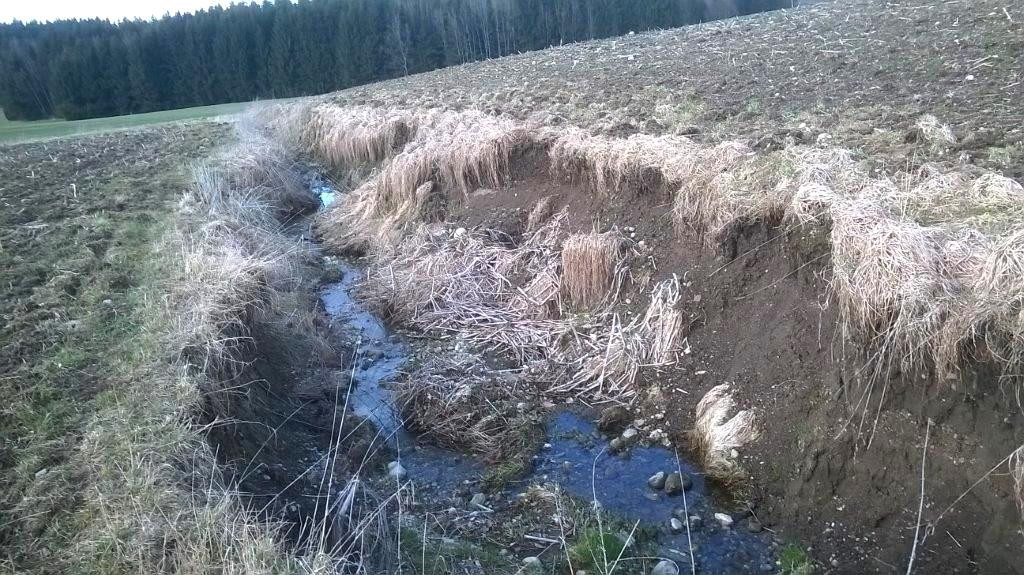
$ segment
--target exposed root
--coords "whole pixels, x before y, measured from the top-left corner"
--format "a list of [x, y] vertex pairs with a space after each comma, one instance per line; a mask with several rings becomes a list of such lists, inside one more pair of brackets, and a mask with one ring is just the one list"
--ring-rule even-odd
[[566, 239], [562, 249], [561, 259], [562, 265], [562, 287], [570, 302], [585, 308], [590, 308], [607, 303], [615, 296], [616, 270], [622, 262], [623, 240], [617, 232], [602, 233], [574, 234]]
[[697, 405], [695, 427], [690, 433], [690, 439], [694, 450], [700, 459], [707, 474], [721, 480], [732, 480], [743, 473], [731, 456], [731, 451], [757, 439], [759, 435], [753, 411], [742, 410], [729, 417], [734, 405], [734, 401], [729, 384], [721, 384], [708, 391]]

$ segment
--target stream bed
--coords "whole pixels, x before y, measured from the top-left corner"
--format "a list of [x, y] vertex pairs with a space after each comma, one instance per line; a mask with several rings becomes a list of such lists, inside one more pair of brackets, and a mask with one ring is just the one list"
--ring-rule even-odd
[[[589, 416], [572, 411], [555, 411], [545, 418], [545, 446], [534, 458], [532, 468], [507, 491], [513, 496], [531, 483], [557, 483], [566, 492], [584, 501], [598, 501], [600, 508], [630, 523], [636, 522], [658, 530], [659, 555], [676, 561], [681, 572], [690, 572], [690, 549], [698, 573], [728, 574], [776, 572], [777, 544], [771, 534], [763, 530], [756, 520], [743, 515], [728, 515], [717, 507], [699, 468], [665, 448], [636, 446], [615, 454], [607, 449], [609, 438], [602, 435]], [[406, 430], [387, 384], [399, 376], [412, 351], [412, 344], [358, 301], [353, 292], [364, 272], [353, 262], [334, 260], [342, 275], [341, 281], [323, 286], [320, 297], [332, 321], [356, 333], [359, 341], [351, 379], [336, 383], [350, 389], [348, 404], [356, 414], [370, 420], [415, 484], [424, 484], [448, 494], [469, 483], [477, 483], [486, 472], [487, 465], [464, 454], [423, 443]], [[689, 488], [674, 495], [649, 487], [647, 479], [659, 472], [679, 472], [692, 479]], [[309, 186], [327, 206], [338, 192], [316, 177]], [[691, 529], [671, 529], [673, 516]]]

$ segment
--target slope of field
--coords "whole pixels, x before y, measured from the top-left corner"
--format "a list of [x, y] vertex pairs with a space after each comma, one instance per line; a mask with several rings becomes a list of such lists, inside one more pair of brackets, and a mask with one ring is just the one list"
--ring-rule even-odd
[[[675, 133], [709, 142], [740, 138], [766, 149], [828, 137], [830, 143], [864, 153], [882, 169], [905, 169], [929, 161], [1003, 169], [1011, 176], [1024, 176], [1024, 122], [1021, 53], [1024, 49], [1024, 7], [1019, 3], [994, 0], [906, 1], [852, 0], [831, 2], [690, 27], [572, 45], [443, 70], [342, 92], [332, 98], [341, 103], [474, 109], [550, 125], [573, 124], [614, 135]], [[956, 140], [950, 147], [918, 146], [912, 128], [923, 114], [932, 114], [951, 127]]]

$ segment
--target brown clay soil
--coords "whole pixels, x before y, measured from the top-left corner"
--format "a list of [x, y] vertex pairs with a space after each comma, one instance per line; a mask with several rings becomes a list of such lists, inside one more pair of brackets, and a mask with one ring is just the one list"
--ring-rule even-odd
[[[1005, 466], [992, 467], [1024, 442], [1024, 417], [1014, 388], [1001, 381], [994, 365], [969, 365], [958, 380], [939, 380], [930, 374], [892, 372], [874, 380], [860, 346], [842, 335], [829, 289], [828, 229], [755, 226], [734, 230], [722, 244], [707, 249], [697, 237], [681, 237], [671, 229], [669, 190], [652, 190], [640, 197], [602, 197], [578, 184], [552, 179], [542, 157], [528, 154], [516, 161], [508, 191], [472, 194], [465, 208], [452, 215], [456, 225], [488, 225], [516, 233], [536, 199], [552, 196], [557, 210], [568, 206], [575, 230], [635, 227], [631, 239], [644, 242], [657, 265], [655, 280], [677, 273], [684, 281], [690, 353], [673, 369], [644, 373], [641, 412], [662, 411], [677, 438], [691, 426], [695, 401], [714, 385], [731, 381], [741, 404], [757, 409], [764, 435], [740, 456], [752, 479], [746, 493], [757, 516], [782, 537], [807, 549], [820, 573], [904, 573], [915, 536], [925, 435], [929, 432], [922, 532], [914, 570], [919, 573], [1023, 573], [1024, 532]], [[978, 166], [1020, 179], [1024, 174], [1024, 4], [991, 0], [946, 2], [855, 0], [830, 2], [700, 26], [580, 44], [459, 67], [342, 92], [328, 97], [340, 104], [480, 110], [543, 125], [576, 125], [611, 135], [676, 133], [709, 143], [736, 138], [763, 150], [822, 141], [847, 148], [882, 172], [915, 169], [930, 162], [946, 167]], [[913, 125], [927, 113], [952, 127], [957, 144], [936, 148], [914, 137]]]

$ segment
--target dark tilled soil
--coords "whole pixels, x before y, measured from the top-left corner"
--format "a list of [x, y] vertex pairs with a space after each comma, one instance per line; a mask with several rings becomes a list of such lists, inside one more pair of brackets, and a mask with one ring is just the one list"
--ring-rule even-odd
[[[668, 195], [657, 190], [631, 197], [604, 198], [577, 183], [552, 179], [541, 156], [528, 155], [514, 162], [515, 179], [505, 190], [472, 194], [451, 225], [491, 225], [515, 236], [536, 200], [550, 195], [556, 210], [568, 208], [573, 231], [635, 228], [633, 277], [651, 274], [656, 281], [676, 273], [685, 284], [683, 307], [691, 318], [685, 334], [692, 352], [670, 370], [644, 373], [640, 381], [646, 397], [635, 406], [639, 414], [666, 411], [666, 427], [678, 442], [692, 425], [695, 403], [714, 385], [731, 382], [741, 408], [755, 408], [763, 437], [740, 454], [751, 481], [739, 491], [757, 516], [784, 539], [807, 549], [822, 573], [904, 573], [913, 541], [920, 491], [921, 457], [928, 419], [932, 419], [928, 449], [922, 534], [928, 532], [917, 551], [916, 573], [1020, 573], [1021, 523], [1004, 466], [983, 480], [960, 501], [955, 501], [1024, 440], [1024, 418], [1009, 389], [1002, 389], [995, 371], [985, 366], [970, 367], [960, 381], [939, 381], [929, 374], [888, 374], [866, 390], [871, 368], [858, 343], [843, 336], [829, 289], [828, 230], [821, 226], [789, 230], [764, 225], [735, 230], [722, 244], [709, 249], [695, 237], [679, 237], [668, 220]], [[645, 303], [641, 294], [625, 293], [638, 312]], [[654, 255], [654, 267], [645, 258]]]
[[[1015, 177], [1024, 176], [1024, 113], [1019, 103], [1024, 100], [1024, 4], [999, 0], [901, 1], [835, 0], [802, 7], [690, 27], [572, 45], [447, 69], [344, 91], [327, 97], [340, 103], [473, 109], [551, 125], [570, 124], [620, 136], [638, 132], [687, 134], [705, 142], [739, 138], [764, 149], [825, 139], [869, 157], [882, 170], [912, 169], [927, 161], [948, 164], [974, 164]], [[924, 114], [932, 114], [952, 127], [959, 141], [953, 146], [931, 146], [914, 139], [913, 124]]]

